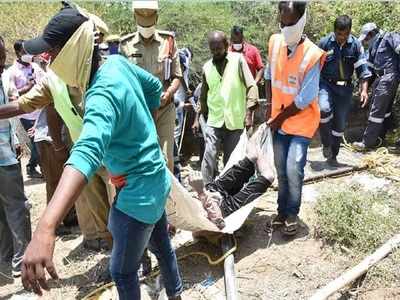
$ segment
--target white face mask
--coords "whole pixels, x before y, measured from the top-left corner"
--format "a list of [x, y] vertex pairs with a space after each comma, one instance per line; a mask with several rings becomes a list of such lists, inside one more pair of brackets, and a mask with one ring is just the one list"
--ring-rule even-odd
[[243, 48], [243, 44], [241, 43], [239, 44], [232, 44], [232, 48], [236, 51], [241, 51]]
[[280, 28], [285, 41], [288, 46], [293, 46], [297, 45], [300, 41], [303, 34], [304, 29], [306, 22], [306, 11], [303, 15], [295, 25], [290, 26], [286, 26], [282, 28]]
[[154, 25], [150, 27], [144, 27], [137, 25], [138, 32], [143, 36], [142, 37], [147, 39], [154, 35], [156, 28], [155, 30], [155, 25]]
[[32, 63], [33, 61], [33, 55], [25, 54], [21, 56], [21, 61], [27, 63]]

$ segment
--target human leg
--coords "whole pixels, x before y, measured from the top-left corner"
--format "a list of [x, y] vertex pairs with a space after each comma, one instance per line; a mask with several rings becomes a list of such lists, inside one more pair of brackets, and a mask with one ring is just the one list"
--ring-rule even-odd
[[243, 130], [229, 130], [224, 127], [222, 128], [223, 132], [223, 138], [222, 142], [223, 152], [223, 160], [224, 166], [226, 165], [232, 153], [236, 147], [238, 143], [243, 132]]
[[175, 107], [173, 102], [160, 110], [157, 116], [156, 125], [160, 146], [162, 150], [167, 161], [168, 169], [173, 173], [174, 163], [173, 151], [174, 149], [174, 133], [176, 113], [175, 112]]
[[166, 213], [164, 213], [160, 220], [155, 224], [154, 229], [151, 235], [149, 243], [149, 247], [150, 251], [154, 253], [158, 260], [161, 272], [162, 277], [166, 290], [167, 294], [170, 299], [178, 296], [182, 293], [183, 287], [182, 280], [180, 276], [175, 252], [171, 244], [170, 239], [168, 234]]
[[330, 158], [332, 155], [332, 120], [334, 116], [333, 106], [332, 99], [334, 95], [332, 90], [328, 84], [328, 83], [321, 82], [320, 85], [319, 98], [319, 102], [321, 117], [319, 130], [321, 141], [323, 148], [323, 154], [325, 158]]
[[111, 255], [110, 268], [111, 275], [117, 287], [120, 300], [127, 300], [136, 299], [140, 300], [140, 289], [139, 284], [138, 271], [143, 253], [149, 241], [151, 235], [154, 228], [154, 224], [145, 224], [127, 215], [114, 206], [111, 209], [109, 221], [109, 229], [112, 235], [114, 241]]
[[[36, 168], [39, 163], [39, 156], [38, 149], [33, 137], [30, 137], [31, 147], [30, 146], [31, 154], [30, 159], [26, 167], [28, 176], [37, 177], [41, 177], [41, 174], [36, 171]], [[35, 121], [21, 118], [20, 121], [26, 132], [34, 126]]]
[[336, 160], [337, 155], [339, 154], [340, 146], [344, 136], [344, 133], [347, 120], [348, 114], [350, 110], [352, 101], [352, 95], [353, 91], [352, 87], [342, 86], [344, 87], [338, 87], [336, 94], [333, 101], [333, 109], [334, 111], [332, 123], [332, 159]]
[[221, 128], [215, 128], [207, 125], [205, 132], [205, 150], [201, 166], [201, 170], [204, 183], [206, 185], [213, 181], [218, 171], [218, 162], [217, 164], [218, 149], [222, 139], [221, 132]]
[[297, 136], [291, 136], [290, 143], [288, 151], [286, 171], [288, 180], [288, 191], [287, 204], [285, 210], [285, 215], [293, 215], [297, 216], [299, 212], [301, 203], [301, 198], [304, 176], [304, 168], [306, 164], [308, 147], [310, 143], [310, 139], [308, 138]]
[[12, 235], [13, 254], [12, 263], [13, 271], [18, 273], [20, 270], [23, 256], [26, 248], [31, 238], [31, 232], [30, 213], [26, 206], [26, 198], [24, 192], [23, 180], [19, 164], [8, 166], [0, 167], [0, 175], [1, 181], [0, 190], [1, 200], [5, 215], [5, 220]]
[[101, 249], [110, 247], [111, 243], [111, 236], [107, 228], [108, 216], [110, 208], [109, 193], [106, 183], [99, 172], [101, 172], [100, 168], [86, 186], [75, 204], [78, 220], [84, 239], [84, 245], [89, 248], [97, 251]]
[[0, 197], [0, 250], [0, 262], [7, 263], [11, 263], [11, 262], [13, 255], [13, 237], [7, 222], [5, 211], [3, 205], [4, 207], [4, 199], [3, 201], [1, 194]]
[[247, 158], [243, 159], [229, 169], [221, 176], [212, 183], [206, 187], [212, 190], [221, 191], [229, 195], [233, 195], [239, 192], [242, 188], [249, 180], [253, 176], [255, 172], [255, 168], [254, 163]]
[[290, 136], [284, 135], [276, 132], [273, 137], [274, 158], [278, 181], [278, 214], [284, 216], [286, 212], [289, 190], [289, 186], [287, 170], [287, 164], [288, 154], [290, 142]]
[[387, 111], [394, 99], [395, 94], [398, 86], [398, 81], [395, 74], [389, 74], [377, 79], [378, 81], [374, 90], [373, 91], [372, 101], [373, 101], [370, 113], [368, 120], [368, 124], [365, 130], [363, 138], [363, 142], [366, 147], [375, 147], [378, 143], [378, 138], [381, 133], [383, 129], [383, 125]]

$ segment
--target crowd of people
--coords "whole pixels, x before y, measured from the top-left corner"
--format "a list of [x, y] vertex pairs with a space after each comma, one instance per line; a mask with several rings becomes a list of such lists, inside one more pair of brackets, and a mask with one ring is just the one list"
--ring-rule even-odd
[[[57, 274], [52, 261], [56, 232], [61, 223], [67, 226], [74, 225], [75, 213], [84, 239], [84, 246], [90, 250], [112, 249], [109, 268], [121, 299], [140, 299], [138, 271], [142, 262], [148, 261], [147, 248], [157, 257], [169, 299], [180, 299], [183, 287], [175, 254], [168, 235], [173, 229], [166, 217], [165, 206], [171, 187], [171, 173], [180, 180], [179, 159], [185, 127], [184, 116], [188, 107], [193, 107], [196, 113], [192, 128], [194, 134], [203, 138], [205, 146], [201, 158], [201, 175], [193, 176], [190, 181], [211, 221], [223, 229], [225, 217], [265, 192], [274, 180], [275, 168], [278, 182], [278, 209], [272, 223], [288, 236], [297, 234], [305, 167], [309, 144], [319, 128], [323, 154], [329, 166], [339, 167], [338, 156], [352, 102], [354, 87], [353, 72], [358, 76], [361, 108], [371, 102], [368, 124], [361, 141], [353, 144], [360, 152], [382, 145], [390, 125], [391, 112], [399, 81], [400, 34], [380, 30], [373, 22], [363, 25], [359, 39], [351, 34], [352, 20], [348, 15], [338, 16], [333, 25], [333, 31], [316, 45], [304, 34], [307, 2], [281, 1], [278, 5], [280, 33], [270, 36], [266, 68], [259, 50], [246, 40], [244, 27], [234, 26], [229, 37], [222, 31], [212, 31], [208, 36], [210, 58], [203, 66], [201, 83], [193, 92], [191, 88], [189, 72], [193, 54], [190, 48], [178, 49], [174, 33], [156, 29], [159, 13], [158, 0], [134, 1], [132, 6], [137, 31], [122, 37], [110, 35], [107, 25], [98, 17], [71, 3], [63, 3], [63, 7], [48, 23], [41, 36], [34, 39], [15, 41], [14, 46], [16, 60], [10, 68], [5, 68], [6, 55], [5, 41], [0, 37], [0, 179], [0, 261], [12, 263], [13, 277], [22, 277], [23, 286], [39, 294], [48, 289], [45, 270], [55, 279]], [[28, 202], [25, 196], [20, 163], [20, 147], [15, 129], [17, 122], [21, 123], [30, 138], [30, 159], [26, 166], [27, 177], [45, 179], [48, 205], [32, 235]], [[243, 132], [254, 126], [254, 112], [259, 106], [259, 86], [264, 83], [267, 106], [265, 120], [272, 133], [274, 154], [263, 151], [262, 140], [264, 125], [251, 138], [244, 158], [219, 177], [219, 151], [223, 152], [223, 164], [227, 163]], [[367, 92], [372, 85], [371, 97]]]

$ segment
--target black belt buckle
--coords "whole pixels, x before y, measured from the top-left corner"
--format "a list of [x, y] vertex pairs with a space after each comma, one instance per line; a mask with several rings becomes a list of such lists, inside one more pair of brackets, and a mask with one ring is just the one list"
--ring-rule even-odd
[[346, 86], [346, 87], [351, 85], [352, 83], [352, 81], [350, 80], [339, 80], [329, 79], [325, 79], [332, 84], [336, 85], [337, 86]]

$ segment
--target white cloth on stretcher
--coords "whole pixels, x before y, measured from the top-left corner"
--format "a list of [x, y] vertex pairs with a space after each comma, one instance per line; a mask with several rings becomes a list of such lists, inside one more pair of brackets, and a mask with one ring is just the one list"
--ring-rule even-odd
[[[169, 222], [177, 228], [189, 231], [198, 231], [205, 230], [209, 231], [227, 233], [231, 234], [239, 229], [243, 224], [257, 203], [260, 197], [224, 218], [225, 224], [226, 226], [221, 230], [207, 218], [207, 214], [199, 200], [191, 196], [191, 195], [170, 172], [171, 177], [173, 178], [171, 192], [167, 204], [166, 210]], [[224, 169], [221, 173], [222, 176], [228, 169], [245, 157], [246, 149], [248, 138], [246, 132], [244, 131], [236, 147], [232, 153], [230, 158]], [[263, 144], [267, 155], [273, 155], [272, 138], [269, 128], [266, 128], [266, 140]]]

